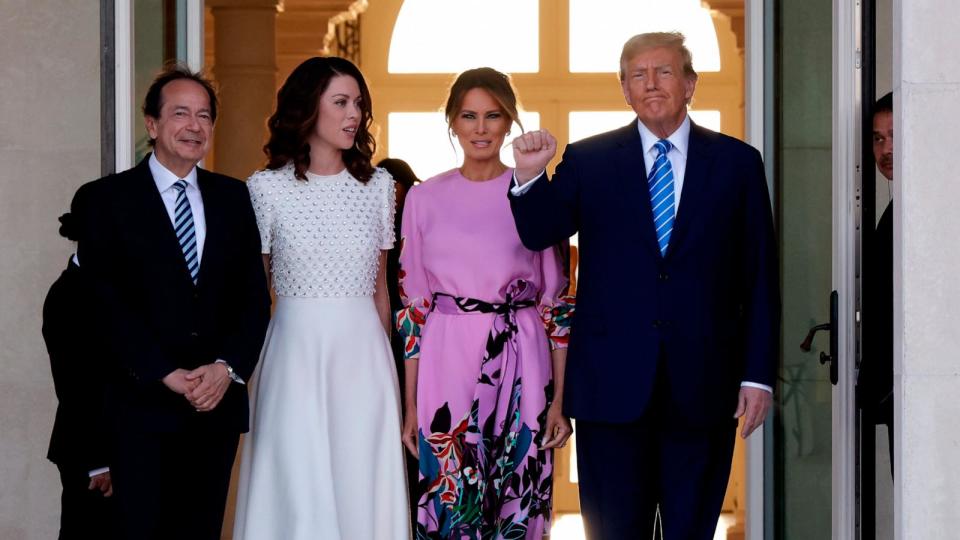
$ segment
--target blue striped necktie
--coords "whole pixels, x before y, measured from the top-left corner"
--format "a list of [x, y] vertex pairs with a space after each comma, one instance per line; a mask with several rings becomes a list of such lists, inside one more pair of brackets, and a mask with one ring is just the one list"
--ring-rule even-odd
[[186, 194], [187, 182], [181, 178], [173, 186], [177, 193], [174, 216], [174, 228], [193, 283], [197, 283], [199, 264], [195, 228], [192, 209]]
[[668, 140], [662, 139], [654, 143], [658, 153], [648, 179], [654, 222], [658, 244], [661, 254], [665, 256], [667, 251], [673, 227], [675, 218], [674, 175], [671, 163], [667, 156], [672, 146]]

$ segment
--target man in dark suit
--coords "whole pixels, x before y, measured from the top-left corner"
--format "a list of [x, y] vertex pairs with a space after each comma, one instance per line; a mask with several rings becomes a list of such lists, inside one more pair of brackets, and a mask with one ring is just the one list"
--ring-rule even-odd
[[73, 205], [84, 209], [78, 254], [84, 276], [91, 283], [112, 369], [107, 379], [107, 399], [113, 427], [111, 472], [124, 538], [141, 540], [155, 538], [219, 539], [230, 474], [240, 434], [248, 429], [248, 398], [245, 383], [253, 373], [269, 319], [269, 298], [260, 252], [259, 235], [248, 193], [243, 182], [197, 168], [209, 147], [217, 109], [217, 98], [208, 80], [179, 67], [161, 72], [150, 88], [144, 102], [145, 125], [155, 151], [133, 169], [86, 184], [78, 191]]
[[[893, 221], [891, 200], [882, 214], [872, 238], [869, 260], [864, 262], [869, 271], [864, 273], [864, 310], [868, 315], [865, 319], [863, 330], [863, 358], [858, 377], [859, 393], [866, 421], [871, 424], [883, 424], [887, 426], [891, 468], [892, 473], [894, 463], [893, 444], [894, 417], [893, 410]], [[876, 165], [887, 184], [893, 181], [893, 138], [894, 134], [892, 93], [887, 93], [874, 105], [872, 144]]]
[[[63, 273], [51, 286], [43, 306], [42, 334], [47, 347], [58, 404], [47, 457], [58, 466], [62, 484], [60, 529], [58, 539], [63, 540], [95, 538], [113, 539], [116, 519], [107, 449], [107, 421], [104, 415], [102, 349], [90, 310], [89, 287], [83, 282], [76, 256], [72, 255]], [[65, 213], [61, 218], [60, 234], [73, 241], [77, 240], [73, 216]]]
[[538, 251], [579, 233], [580, 265], [577, 302], [566, 370], [565, 410], [577, 420], [581, 505], [589, 540], [650, 538], [658, 507], [665, 540], [713, 539], [729, 474], [738, 417], [744, 416], [741, 436], [746, 437], [763, 421], [770, 405], [777, 363], [779, 312], [777, 258], [769, 197], [759, 153], [745, 143], [692, 124], [686, 112], [698, 79], [681, 35], [672, 32], [636, 35], [625, 44], [620, 65], [621, 91], [639, 119], [623, 128], [568, 145], [552, 180], [540, 177], [556, 150], [556, 141], [547, 131], [527, 133], [513, 142], [517, 165], [510, 200], [520, 237], [528, 248]]

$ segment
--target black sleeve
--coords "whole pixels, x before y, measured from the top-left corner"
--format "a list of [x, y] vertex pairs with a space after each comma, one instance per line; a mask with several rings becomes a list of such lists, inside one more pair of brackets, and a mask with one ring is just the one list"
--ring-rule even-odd
[[62, 447], [60, 451], [69, 453], [71, 461], [77, 463], [88, 471], [107, 466], [106, 438], [108, 422], [105, 413], [105, 381], [104, 356], [96, 345], [97, 339], [88, 311], [90, 306], [84, 297], [85, 290], [77, 268], [73, 265], [51, 287], [43, 306], [42, 334], [48, 351], [56, 395], [60, 406], [56, 429], [62, 432], [54, 436]]
[[110, 347], [120, 366], [135, 378], [144, 381], [158, 381], [176, 369], [176, 365], [162, 353], [160, 348], [148, 327], [123, 298], [117, 286], [123, 279], [119, 274], [122, 268], [116, 254], [116, 234], [120, 227], [110, 206], [110, 194], [101, 180], [81, 187], [75, 196], [72, 208], [82, 216], [80, 220], [80, 240], [78, 244], [78, 256], [82, 273], [92, 292], [94, 313], [101, 323], [102, 333], [106, 336], [105, 345]]
[[234, 326], [232, 333], [227, 335], [223, 343], [219, 358], [228, 362], [238, 375], [246, 381], [251, 377], [259, 357], [270, 316], [270, 296], [262, 261], [260, 236], [255, 216], [248, 192], [244, 184], [242, 193], [237, 202], [240, 214], [238, 233], [241, 243], [241, 259], [237, 269], [236, 280], [236, 307], [238, 311], [238, 324]]
[[[525, 193], [518, 195], [508, 192], [512, 211], [519, 235], [524, 246], [533, 251], [539, 251], [559, 244], [568, 239], [579, 230], [579, 192], [582, 179], [573, 148], [568, 146], [552, 179], [545, 174], [535, 182]], [[511, 180], [510, 187], [514, 185]]]

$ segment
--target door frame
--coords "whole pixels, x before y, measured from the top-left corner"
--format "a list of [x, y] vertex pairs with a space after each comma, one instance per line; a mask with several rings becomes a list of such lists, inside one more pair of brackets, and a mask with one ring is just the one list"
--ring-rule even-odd
[[[134, 68], [134, 0], [118, 0], [114, 2], [103, 1], [113, 5], [113, 70], [112, 74], [113, 82], [112, 94], [114, 121], [114, 171], [122, 171], [133, 167], [133, 153], [134, 113], [142, 96], [134, 96], [133, 76]], [[203, 68], [204, 52], [204, 0], [177, 0], [177, 11], [184, 14], [186, 31], [186, 63], [191, 70], [199, 71]]]
[[839, 379], [833, 389], [832, 448], [832, 538], [839, 540], [853, 540], [857, 537], [856, 440], [856, 420], [855, 393], [857, 357], [857, 330], [859, 319], [857, 266], [859, 249], [859, 236], [861, 168], [861, 114], [860, 9], [858, 3], [841, 0], [833, 0], [833, 49], [832, 106], [833, 262], [832, 279], [834, 288], [838, 293], [838, 347]]
[[[838, 348], [839, 380], [832, 390], [832, 468], [831, 537], [836, 540], [855, 540], [857, 536], [856, 465], [856, 425], [855, 392], [857, 347], [857, 329], [859, 322], [857, 266], [859, 245], [860, 180], [860, 11], [856, 3], [843, 0], [833, 0], [832, 117], [832, 286], [838, 293]], [[773, 0], [745, 0], [745, 132], [747, 141], [765, 155], [767, 137], [773, 132], [772, 100], [765, 93], [773, 74], [773, 54], [768, 37], [773, 35]], [[774, 536], [772, 438], [765, 428], [769, 420], [747, 440], [747, 511], [746, 540], [772, 540]], [[767, 161], [771, 197], [774, 192], [771, 164]]]
[[[772, 80], [772, 56], [767, 50], [768, 19], [772, 20], [773, 12], [768, 0], [745, 0], [744, 92], [745, 140], [765, 156], [770, 155], [766, 150], [766, 135], [774, 132], [767, 122], [772, 122], [772, 117], [767, 110], [770, 100], [765, 99], [765, 89], [770, 87], [768, 79]], [[765, 497], [766, 493], [773, 494], [772, 485], [772, 438], [767, 427], [772, 421], [772, 410], [765, 423], [758, 427], [746, 442], [746, 540], [772, 539], [773, 513], [768, 508], [768, 498], [772, 503], [772, 497]], [[765, 160], [767, 182], [772, 206], [774, 203], [773, 174], [770, 160]]]

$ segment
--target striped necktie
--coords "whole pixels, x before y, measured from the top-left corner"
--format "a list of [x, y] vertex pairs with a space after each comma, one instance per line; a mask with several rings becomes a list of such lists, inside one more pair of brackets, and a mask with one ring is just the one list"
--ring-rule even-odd
[[660, 252], [664, 257], [667, 251], [675, 218], [674, 176], [671, 163], [667, 156], [672, 146], [668, 140], [662, 139], [654, 143], [658, 153], [648, 179], [655, 229]]
[[174, 227], [180, 247], [184, 255], [188, 270], [194, 284], [197, 283], [199, 264], [195, 229], [192, 209], [186, 194], [187, 182], [181, 178], [173, 186], [177, 193], [174, 216]]

